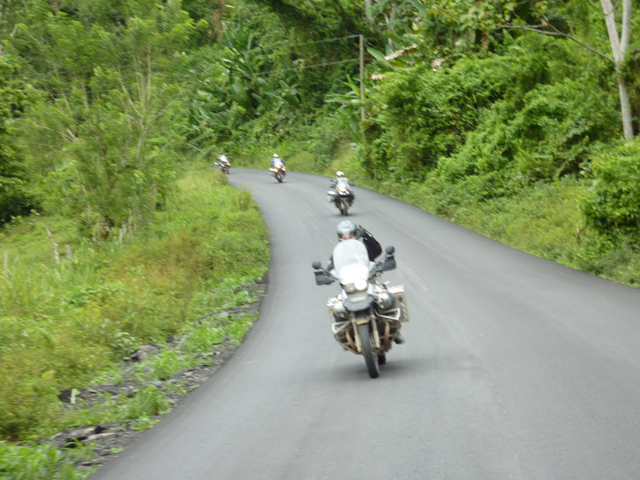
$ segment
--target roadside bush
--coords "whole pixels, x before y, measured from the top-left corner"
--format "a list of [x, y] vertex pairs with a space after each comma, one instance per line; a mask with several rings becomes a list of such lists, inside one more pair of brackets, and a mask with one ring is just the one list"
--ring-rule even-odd
[[434, 71], [425, 64], [388, 73], [381, 82], [367, 125], [367, 138], [371, 148], [371, 156], [366, 163], [370, 173], [381, 178], [391, 173], [396, 181], [424, 179], [429, 170], [440, 168], [447, 180], [454, 182], [467, 175], [482, 175], [500, 169], [502, 177], [524, 183], [576, 172], [588, 153], [588, 146], [591, 142], [615, 136], [618, 119], [616, 100], [602, 88], [601, 81], [607, 74], [606, 68], [598, 63], [595, 71], [584, 71], [582, 53], [565, 41], [526, 35], [516, 40], [508, 40], [498, 53], [488, 55], [484, 58], [462, 59], [452, 66]]
[[631, 143], [614, 148], [601, 150], [594, 155], [591, 162], [593, 178], [592, 188], [589, 196], [584, 199], [581, 206], [588, 226], [592, 228], [599, 234], [615, 240], [620, 240], [624, 237], [636, 242], [640, 239], [640, 182], [640, 141], [637, 140]]
[[91, 448], [78, 445], [74, 448], [63, 451], [57, 449], [51, 445], [31, 445], [19, 446], [0, 441], [0, 478], [10, 480], [70, 480], [87, 478], [95, 471], [95, 467], [84, 471], [76, 470], [75, 461], [88, 461], [92, 456]]
[[401, 164], [406, 171], [420, 173], [424, 167], [436, 168], [439, 158], [451, 155], [465, 142], [467, 134], [478, 125], [484, 108], [488, 108], [495, 102], [508, 97], [520, 98], [537, 84], [547, 82], [549, 75], [548, 69], [540, 55], [523, 55], [521, 47], [515, 45], [513, 55], [489, 55], [486, 59], [462, 60], [451, 68], [446, 68], [433, 72], [430, 66], [423, 64], [390, 73], [384, 79], [373, 103], [381, 108], [380, 113], [372, 119], [382, 129], [379, 133], [367, 131], [367, 138], [379, 138], [389, 133], [388, 141], [394, 148], [374, 143], [373, 156], [385, 159], [385, 165]]
[[605, 141], [616, 136], [617, 117], [614, 98], [607, 95], [597, 95], [591, 90], [583, 88], [582, 82], [575, 80], [566, 80], [552, 85], [543, 85], [532, 90], [524, 96], [520, 108], [512, 98], [498, 102], [490, 109], [485, 110], [476, 130], [468, 134], [466, 142], [456, 154], [440, 159], [439, 170], [447, 181], [455, 183], [459, 181], [469, 182], [469, 176], [480, 176], [486, 186], [480, 190], [485, 198], [517, 193], [521, 187], [539, 180], [551, 180], [566, 175], [574, 175], [580, 172], [582, 163], [586, 162], [593, 142]]

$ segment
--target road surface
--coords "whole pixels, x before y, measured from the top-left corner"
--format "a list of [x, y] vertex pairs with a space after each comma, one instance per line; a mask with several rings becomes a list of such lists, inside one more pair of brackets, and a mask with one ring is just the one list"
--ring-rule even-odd
[[98, 471], [91, 480], [223, 480], [230, 479], [291, 480], [560, 479], [640, 479], [640, 292], [518, 251], [389, 197], [356, 187], [356, 199], [348, 218], [370, 230], [383, 246], [395, 245], [398, 269], [385, 274], [386, 281], [405, 284], [411, 320], [403, 329], [407, 344], [393, 346], [377, 380], [368, 377], [363, 358], [342, 350], [332, 337], [325, 299], [338, 293], [336, 285], [315, 287], [311, 262], [319, 259], [325, 264], [336, 242], [335, 227], [344, 217], [326, 200], [329, 178], [291, 172], [280, 185], [267, 170], [231, 170], [230, 184], [252, 192], [271, 234], [272, 262], [268, 276], [268, 288], [259, 319], [234, 357], [214, 376], [136, 442]]

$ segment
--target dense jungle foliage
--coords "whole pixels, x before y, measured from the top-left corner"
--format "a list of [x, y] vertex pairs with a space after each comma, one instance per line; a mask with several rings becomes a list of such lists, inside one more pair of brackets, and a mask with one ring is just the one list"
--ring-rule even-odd
[[[634, 286], [640, 285], [640, 142], [634, 139], [640, 107], [640, 20], [630, 1], [534, 0], [7, 0], [0, 6], [0, 248], [3, 269], [0, 281], [0, 390], [0, 437], [11, 440], [34, 438], [66, 426], [56, 402], [56, 391], [88, 382], [115, 363], [137, 342], [160, 341], [221, 300], [206, 296], [214, 279], [228, 290], [265, 272], [267, 257], [264, 228], [246, 191], [233, 193], [223, 180], [202, 169], [224, 150], [234, 165], [266, 168], [271, 153], [278, 151], [292, 169], [332, 175], [338, 167], [362, 185], [403, 199], [520, 249]], [[197, 181], [217, 185], [206, 198], [196, 198]], [[360, 38], [363, 42], [363, 100], [360, 82]], [[228, 256], [216, 256], [214, 244], [221, 245]], [[213, 219], [222, 227], [213, 232], [206, 224]], [[140, 279], [152, 279], [143, 290]]]

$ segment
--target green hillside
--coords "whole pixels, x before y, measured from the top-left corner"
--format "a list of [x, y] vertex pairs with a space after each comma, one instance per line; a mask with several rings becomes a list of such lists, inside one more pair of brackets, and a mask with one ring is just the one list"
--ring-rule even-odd
[[[0, 411], [0, 474], [38, 478], [37, 468], [51, 468], [61, 479], [81, 475], [54, 451], [22, 447], [17, 444], [91, 421], [145, 418], [168, 410], [166, 399], [137, 396], [140, 409], [127, 402], [108, 411], [67, 414], [57, 396], [62, 389], [80, 389], [118, 371], [121, 362], [141, 343], [166, 344], [168, 338], [194, 328], [211, 334], [174, 366], [165, 352], [163, 374], [201, 359], [202, 350], [220, 341], [239, 342], [252, 319], [239, 319], [237, 324], [193, 325], [206, 312], [252, 301], [249, 294], [238, 294], [238, 287], [259, 281], [269, 265], [267, 233], [249, 193], [232, 189], [210, 166], [221, 151], [237, 166], [266, 167], [273, 152], [281, 154], [291, 170], [333, 175], [338, 168], [362, 185], [402, 199], [516, 248], [632, 286], [640, 286], [640, 144], [636, 137], [640, 107], [640, 18], [629, 0], [618, 2], [483, 0], [313, 0], [27, 0], [0, 4], [0, 263]], [[30, 477], [25, 465], [36, 465]]]

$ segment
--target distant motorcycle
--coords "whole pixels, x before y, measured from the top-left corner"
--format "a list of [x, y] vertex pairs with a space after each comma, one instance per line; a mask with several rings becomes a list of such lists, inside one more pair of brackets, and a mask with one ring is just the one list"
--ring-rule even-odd
[[381, 262], [370, 262], [366, 247], [357, 239], [350, 239], [338, 243], [333, 252], [334, 267], [330, 272], [322, 268], [320, 262], [313, 262], [316, 285], [328, 285], [336, 281], [342, 286], [339, 295], [328, 300], [328, 305], [335, 340], [345, 349], [364, 357], [369, 376], [373, 378], [379, 377], [379, 366], [386, 363], [386, 356], [401, 328], [401, 323], [409, 320], [403, 286], [388, 286], [380, 282], [381, 273], [396, 268], [393, 246], [386, 247], [386, 258]]
[[341, 214], [347, 216], [349, 207], [352, 206], [355, 196], [350, 187], [350, 182], [345, 178], [339, 178], [333, 186], [333, 189], [327, 192], [329, 201], [335, 205], [339, 210]]
[[219, 157], [215, 164], [218, 169], [223, 173], [228, 175], [230, 172], [230, 163], [227, 157], [225, 156], [223, 157]]
[[281, 163], [275, 163], [269, 170], [271, 171], [278, 182], [282, 183], [285, 175], [286, 175], [286, 167]]

